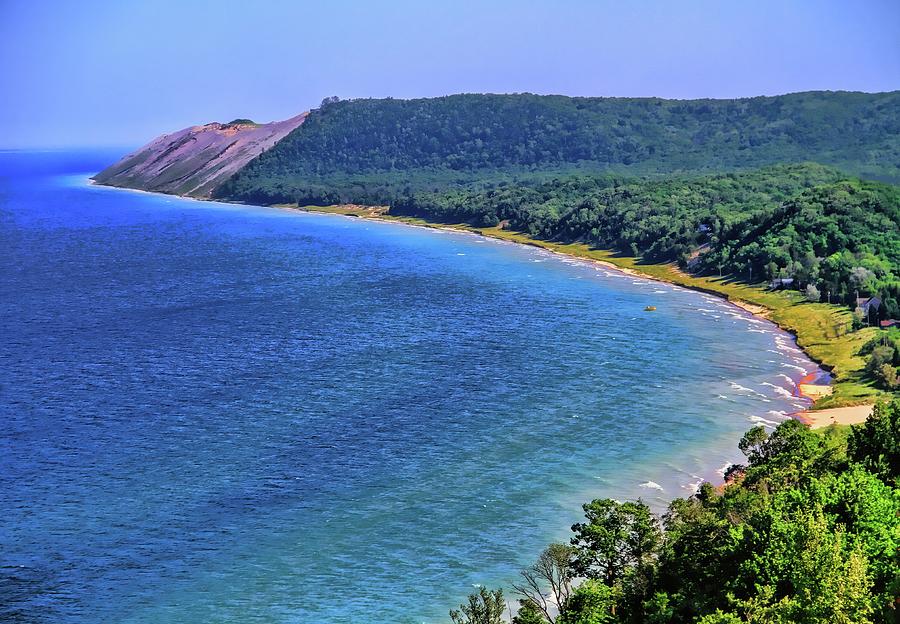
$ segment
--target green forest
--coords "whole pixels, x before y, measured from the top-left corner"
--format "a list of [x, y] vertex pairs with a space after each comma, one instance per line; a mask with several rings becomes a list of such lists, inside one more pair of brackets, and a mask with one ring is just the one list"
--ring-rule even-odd
[[656, 98], [592, 98], [559, 96], [466, 94], [426, 99], [364, 99], [341, 101], [330, 97], [311, 113], [305, 123], [239, 173], [220, 191], [223, 196], [256, 201], [261, 197], [292, 201], [296, 195], [314, 196], [316, 188], [328, 188], [337, 193], [360, 193], [372, 174], [381, 174], [382, 182], [409, 182], [415, 186], [430, 179], [461, 180], [487, 177], [492, 172], [572, 171], [612, 172], [630, 175], [733, 171], [780, 163], [811, 161], [838, 166], [841, 170], [871, 179], [900, 182], [900, 93], [807, 92], [780, 96], [727, 100], [668, 100]]
[[727, 100], [667, 100], [655, 98], [582, 98], [561, 96], [468, 94], [416, 100], [375, 99], [343, 100], [328, 97], [300, 126], [216, 190], [217, 197], [259, 204], [288, 203], [323, 205], [340, 203], [389, 204], [406, 192], [446, 190], [491, 181], [521, 181], [576, 174], [629, 177], [657, 177], [680, 174], [743, 171], [774, 164], [812, 161], [833, 166], [851, 175], [893, 183], [900, 183], [900, 93], [807, 92], [780, 96]]
[[[786, 421], [769, 434], [761, 426], [749, 430], [738, 444], [748, 463], [729, 467], [724, 486], [717, 488], [706, 482], [691, 498], [673, 500], [664, 516], [656, 517], [644, 503], [598, 499], [584, 505], [584, 521], [573, 525], [571, 542], [550, 545], [532, 566], [524, 569], [510, 592], [519, 605], [513, 624], [695, 623], [700, 624], [842, 624], [899, 621], [900, 565], [900, 400], [878, 405], [866, 424], [813, 431], [795, 419]], [[483, 588], [450, 614], [455, 624], [498, 624], [506, 620], [507, 604], [503, 591]]]

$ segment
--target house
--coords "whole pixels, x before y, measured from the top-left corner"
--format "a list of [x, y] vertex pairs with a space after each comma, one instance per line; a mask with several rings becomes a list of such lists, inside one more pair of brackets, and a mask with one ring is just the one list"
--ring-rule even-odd
[[868, 317], [871, 312], [877, 312], [880, 307], [882, 301], [876, 296], [871, 297], [857, 297], [856, 302], [856, 310], [860, 312], [861, 315]]
[[686, 268], [689, 272], [693, 272], [699, 265], [701, 255], [709, 251], [711, 247], [709, 243], [705, 243], [690, 253], [686, 264]]
[[900, 327], [900, 321], [893, 319], [889, 319], [880, 321], [880, 325], [881, 329], [888, 329], [894, 327]]
[[791, 288], [795, 282], [794, 278], [776, 278], [771, 280], [770, 285], [770, 289], [775, 290], [782, 288]]

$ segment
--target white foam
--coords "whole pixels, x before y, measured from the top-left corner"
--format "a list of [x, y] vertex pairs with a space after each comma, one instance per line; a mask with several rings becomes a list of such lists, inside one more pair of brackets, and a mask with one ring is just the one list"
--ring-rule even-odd
[[792, 368], [797, 370], [805, 374], [806, 373], [806, 369], [802, 367], [796, 365], [785, 363], [781, 363], [782, 368], [783, 367]]
[[790, 346], [784, 342], [780, 341], [776, 338], [776, 349], [782, 352], [787, 353], [801, 353], [803, 352], [794, 347]]
[[768, 383], [764, 383], [760, 385], [768, 386], [772, 388], [775, 393], [785, 398], [792, 399], [793, 397], [792, 393], [780, 386], [774, 384]]
[[757, 423], [761, 424], [766, 427], [773, 428], [779, 424], [778, 422], [774, 421], [768, 420], [759, 416], [749, 416], [748, 419], [751, 422]]
[[648, 481], [639, 485], [640, 487], [662, 491], [664, 491], [663, 487], [657, 483], [652, 481]]
[[697, 480], [682, 486], [682, 488], [687, 490], [691, 492], [692, 494], [697, 492], [699, 486], [703, 483], [704, 479], [701, 477], [692, 474], [691, 476]]
[[752, 394], [760, 397], [767, 400], [766, 395], [759, 392], [750, 388], [743, 386], [734, 382], [730, 382], [730, 386], [735, 390], [739, 392], [744, 392]]

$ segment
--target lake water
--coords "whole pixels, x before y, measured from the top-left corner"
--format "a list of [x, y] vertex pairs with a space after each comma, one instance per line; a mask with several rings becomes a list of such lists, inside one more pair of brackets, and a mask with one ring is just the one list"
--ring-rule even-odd
[[470, 236], [340, 217], [210, 203], [90, 186], [85, 179], [119, 154], [0, 152], [0, 620], [29, 622], [96, 623], [267, 622], [439, 623], [475, 586], [505, 584], [550, 541], [563, 539], [590, 497], [643, 498], [658, 508], [736, 460], [739, 435], [755, 423], [774, 424], [805, 403], [792, 396], [793, 381], [814, 368], [784, 333], [712, 297], [634, 278], [532, 249]]

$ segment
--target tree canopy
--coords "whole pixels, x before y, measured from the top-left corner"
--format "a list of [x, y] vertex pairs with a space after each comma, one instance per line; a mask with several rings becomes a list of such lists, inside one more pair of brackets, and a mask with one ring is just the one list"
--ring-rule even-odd
[[293, 195], [321, 184], [321, 190], [352, 186], [352, 177], [376, 173], [388, 177], [417, 172], [441, 171], [465, 173], [510, 170], [527, 171], [566, 170], [576, 166], [596, 172], [607, 170], [643, 174], [728, 171], [789, 162], [814, 161], [838, 166], [849, 172], [887, 180], [900, 181], [900, 92], [873, 94], [841, 92], [807, 92], [779, 96], [726, 100], [668, 100], [656, 98], [608, 98], [563, 96], [466, 94], [426, 99], [361, 99], [340, 101], [331, 97], [309, 115], [305, 123], [253, 162], [220, 191], [222, 196], [258, 201], [258, 196]]

